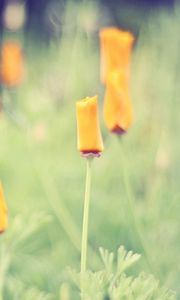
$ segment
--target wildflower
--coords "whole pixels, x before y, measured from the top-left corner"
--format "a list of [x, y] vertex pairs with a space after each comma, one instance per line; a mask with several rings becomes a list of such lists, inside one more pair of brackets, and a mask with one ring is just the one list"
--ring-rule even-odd
[[7, 229], [8, 225], [7, 211], [6, 202], [5, 204], [4, 194], [1, 182], [0, 185], [0, 234], [4, 232]]
[[81, 100], [76, 103], [77, 128], [78, 138], [78, 148], [82, 155], [82, 156], [86, 157], [87, 167], [86, 180], [85, 195], [84, 204], [83, 221], [82, 230], [81, 253], [81, 279], [82, 299], [84, 299], [84, 293], [83, 278], [86, 271], [87, 258], [88, 238], [88, 230], [89, 208], [90, 201], [91, 179], [91, 168], [92, 158], [100, 156], [100, 153], [104, 150], [103, 143], [99, 123], [98, 113], [97, 96], [92, 97], [87, 97]]
[[127, 80], [126, 79], [124, 73], [120, 73], [119, 71], [114, 71], [109, 74], [106, 85], [105, 97], [104, 98], [104, 118], [107, 128], [114, 133], [121, 134], [126, 132], [131, 125], [133, 119], [132, 108], [129, 95], [128, 88]]
[[131, 52], [134, 39], [133, 35], [129, 32], [123, 31], [117, 28], [113, 27], [109, 27], [101, 30], [100, 33], [101, 55], [101, 80], [105, 85], [108, 75], [114, 70], [119, 70], [123, 71], [127, 78], [129, 77], [129, 69]]
[[24, 76], [24, 67], [22, 51], [21, 47], [18, 42], [12, 41], [7, 41], [2, 47], [1, 54], [0, 75], [1, 82], [8, 87], [14, 87], [20, 84]]
[[98, 113], [97, 96], [93, 96], [95, 97], [88, 97], [77, 102], [76, 105], [77, 122], [78, 140], [78, 149], [82, 154], [82, 155], [86, 157], [92, 156], [99, 156], [100, 154], [103, 150], [104, 149], [99, 123]]

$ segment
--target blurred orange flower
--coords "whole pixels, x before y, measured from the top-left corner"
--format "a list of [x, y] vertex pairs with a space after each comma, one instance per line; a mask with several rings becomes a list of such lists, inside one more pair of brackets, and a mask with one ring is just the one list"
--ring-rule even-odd
[[101, 61], [101, 80], [105, 85], [108, 75], [114, 70], [119, 70], [124, 71], [128, 79], [129, 73], [129, 68], [131, 52], [134, 39], [132, 33], [120, 30], [120, 29], [113, 27], [107, 27], [109, 28], [105, 28], [100, 31], [100, 39]]
[[105, 96], [104, 101], [104, 118], [107, 128], [113, 132], [119, 134], [125, 133], [131, 125], [132, 123], [133, 117], [132, 108], [128, 91], [128, 84], [124, 74], [118, 71], [115, 71], [110, 73], [107, 79]]
[[2, 185], [0, 182], [0, 234], [2, 233], [7, 229], [8, 225], [7, 207], [5, 202], [3, 188], [2, 189]]
[[0, 78], [2, 83], [8, 87], [14, 87], [20, 84], [22, 81], [24, 77], [24, 62], [23, 58], [22, 49], [19, 43], [14, 41], [8, 41], [2, 46], [1, 53], [0, 74]]
[[84, 156], [99, 156], [100, 154], [103, 150], [104, 149], [99, 122], [98, 111], [97, 96], [93, 96], [95, 97], [88, 97], [77, 102], [76, 105], [77, 124], [78, 140], [78, 149], [82, 154]]

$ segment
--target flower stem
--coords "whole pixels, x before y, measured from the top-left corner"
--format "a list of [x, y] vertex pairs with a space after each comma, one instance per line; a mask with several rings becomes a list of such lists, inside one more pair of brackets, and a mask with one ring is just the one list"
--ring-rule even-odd
[[89, 210], [90, 196], [91, 178], [91, 166], [92, 158], [87, 158], [87, 165], [86, 182], [85, 193], [84, 206], [83, 221], [82, 234], [81, 253], [81, 276], [86, 270], [87, 254], [87, 250], [88, 232], [88, 228]]
[[127, 203], [129, 216], [131, 228], [133, 228], [134, 231], [136, 235], [136, 240], [138, 241], [141, 248], [143, 250], [147, 265], [150, 270], [155, 274], [157, 273], [157, 271], [152, 263], [151, 259], [146, 247], [145, 246], [143, 239], [141, 235], [141, 231], [139, 227], [139, 225], [135, 211], [135, 205], [131, 188], [130, 180], [128, 175], [129, 175], [127, 171], [127, 164], [125, 154], [124, 152], [122, 139], [118, 141], [120, 141], [121, 160], [121, 164], [123, 175], [123, 177], [125, 188], [127, 195]]

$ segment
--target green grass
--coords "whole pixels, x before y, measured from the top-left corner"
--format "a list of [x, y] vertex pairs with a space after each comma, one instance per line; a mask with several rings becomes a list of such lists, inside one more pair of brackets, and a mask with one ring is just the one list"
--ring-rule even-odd
[[[114, 251], [122, 244], [128, 249], [143, 255], [137, 266], [133, 268], [131, 273], [136, 274], [141, 270], [154, 273], [161, 283], [175, 290], [180, 297], [179, 277], [180, 269], [178, 261], [180, 244], [179, 219], [179, 142], [178, 132], [180, 128], [179, 117], [179, 33], [179, 10], [173, 15], [158, 13], [150, 18], [141, 30], [134, 49], [132, 62], [131, 93], [134, 110], [134, 125], [124, 137], [121, 145], [115, 136], [110, 135], [105, 127], [102, 115], [103, 89], [99, 80], [99, 53], [97, 27], [92, 23], [88, 30], [82, 21], [76, 24], [72, 16], [73, 7], [67, 6], [63, 35], [61, 40], [38, 52], [34, 44], [26, 49], [28, 74], [26, 82], [15, 92], [4, 91], [3, 96], [5, 103], [11, 96], [11, 107], [0, 115], [0, 176], [3, 183], [9, 210], [9, 230], [0, 239], [0, 268], [8, 259], [9, 265], [4, 276], [4, 300], [48, 299], [52, 294], [52, 299], [59, 299], [59, 292], [61, 284], [68, 279], [67, 266], [80, 270], [81, 231], [86, 164], [77, 151], [76, 138], [75, 101], [82, 97], [99, 94], [100, 114], [105, 150], [101, 157], [94, 162], [92, 170], [93, 175], [90, 211], [89, 237], [90, 247], [88, 259], [88, 267], [95, 271], [101, 267], [98, 251], [100, 246]], [[128, 192], [133, 204], [133, 213], [136, 217], [140, 234], [150, 262], [149, 267], [132, 221], [128, 206]], [[99, 11], [96, 6], [88, 10], [81, 9], [82, 16], [91, 21], [91, 13], [98, 21]], [[124, 164], [128, 185], [124, 183], [125, 177], [122, 164]], [[74, 287], [73, 300], [79, 294]], [[71, 20], [74, 30], [67, 26]], [[13, 105], [15, 96], [18, 103]]]

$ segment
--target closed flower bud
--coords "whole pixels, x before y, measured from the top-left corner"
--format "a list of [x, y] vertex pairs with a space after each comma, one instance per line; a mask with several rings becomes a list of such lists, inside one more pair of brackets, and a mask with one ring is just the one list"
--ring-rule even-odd
[[7, 41], [2, 47], [1, 51], [0, 70], [0, 78], [2, 83], [6, 86], [11, 88], [15, 87], [21, 83], [24, 77], [24, 63], [22, 51], [21, 47], [18, 42], [11, 41]]
[[100, 129], [98, 113], [97, 96], [93, 96], [95, 97], [88, 97], [77, 102], [76, 105], [77, 124], [78, 142], [78, 149], [82, 154], [82, 155], [86, 157], [92, 156], [99, 156], [101, 152], [102, 152], [104, 148]]
[[123, 73], [117, 72], [119, 71], [115, 71], [111, 73], [110, 72], [107, 82], [104, 100], [104, 118], [107, 128], [114, 133], [121, 134], [125, 133], [131, 125], [133, 119], [132, 108], [129, 95], [127, 81]]
[[113, 27], [107, 27], [109, 28], [105, 28], [100, 31], [100, 39], [101, 61], [101, 81], [105, 84], [110, 73], [114, 70], [120, 70], [124, 72], [128, 79], [129, 75], [129, 69], [131, 52], [134, 39], [133, 35], [129, 32], [123, 31], [117, 28]]
[[8, 225], [7, 207], [5, 202], [3, 190], [1, 182], [0, 184], [0, 234], [4, 232], [7, 229]]

